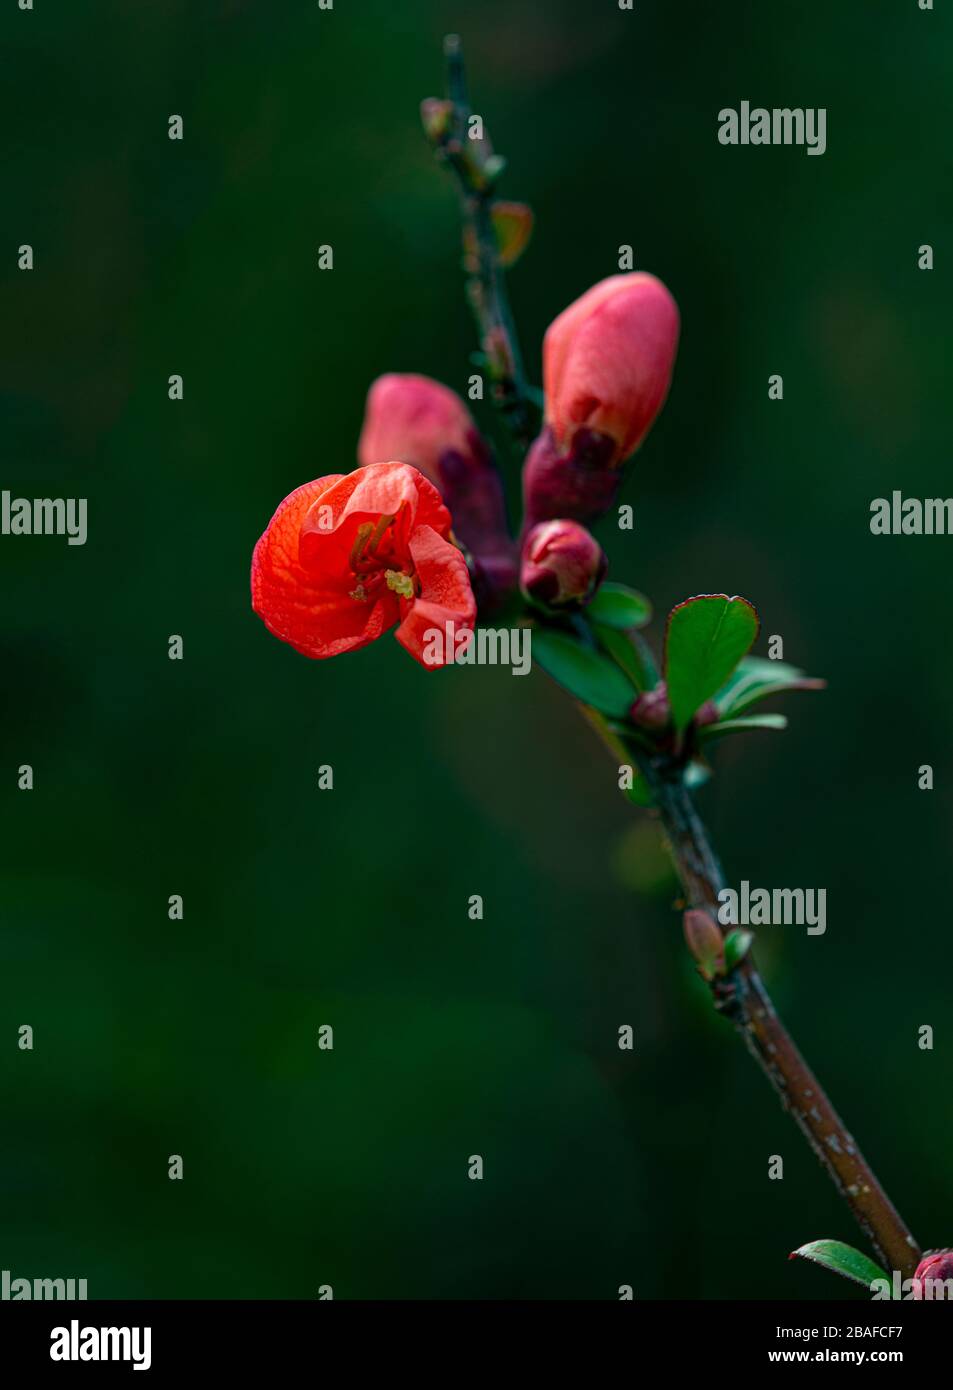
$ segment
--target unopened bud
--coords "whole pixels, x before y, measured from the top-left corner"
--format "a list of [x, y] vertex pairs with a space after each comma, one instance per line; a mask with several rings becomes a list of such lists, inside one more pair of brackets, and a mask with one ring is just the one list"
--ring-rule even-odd
[[[545, 451], [527, 461], [526, 510], [534, 521], [555, 513], [588, 520], [613, 505], [621, 463], [640, 446], [661, 408], [668, 391], [678, 343], [679, 319], [677, 307], [667, 288], [652, 275], [641, 272], [610, 277], [591, 288], [553, 321], [545, 336], [543, 354], [545, 418], [551, 437]], [[562, 472], [565, 502], [558, 491]]]
[[706, 910], [690, 909], [683, 914], [683, 927], [686, 943], [702, 977], [709, 981], [713, 979], [724, 969], [724, 939], [720, 930]]
[[358, 462], [362, 466], [384, 461], [396, 460], [413, 465], [439, 487], [440, 483], [439, 460], [447, 449], [466, 455], [470, 448], [470, 436], [476, 432], [476, 427], [465, 404], [454, 391], [437, 381], [423, 375], [390, 373], [375, 379], [368, 392], [363, 426], [358, 445]]
[[629, 712], [629, 719], [638, 726], [654, 732], [664, 729], [669, 725], [671, 718], [671, 711], [665, 683], [660, 681], [652, 690], [642, 693], [633, 703]]
[[953, 1286], [953, 1282], [947, 1287], [946, 1281], [953, 1281], [953, 1250], [949, 1248], [926, 1252], [915, 1272], [914, 1277], [915, 1283], [910, 1295], [915, 1300], [948, 1299]]
[[558, 519], [539, 524], [529, 532], [523, 546], [520, 579], [521, 589], [529, 600], [544, 608], [561, 609], [582, 607], [592, 598], [606, 573], [607, 561], [601, 547], [592, 535], [577, 522]]
[[610, 437], [616, 445], [616, 464], [624, 460], [641, 444], [667, 396], [678, 340], [680, 315], [668, 289], [654, 276], [640, 272], [613, 276], [597, 284], [554, 320], [544, 340], [544, 383], [547, 417], [560, 447], [567, 448], [579, 427]]
[[493, 457], [460, 396], [444, 385], [423, 375], [390, 373], [378, 378], [369, 389], [364, 422], [358, 446], [358, 461], [363, 467], [376, 462], [396, 460], [413, 465], [439, 487], [451, 515], [454, 533], [475, 560], [473, 583], [481, 605], [515, 588], [517, 573], [515, 546], [509, 534], [502, 485]]

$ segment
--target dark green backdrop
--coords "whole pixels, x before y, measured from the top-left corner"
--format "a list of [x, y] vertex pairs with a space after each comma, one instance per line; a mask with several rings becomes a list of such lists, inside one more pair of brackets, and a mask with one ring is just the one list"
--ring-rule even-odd
[[[417, 101], [442, 90], [440, 35], [464, 34], [475, 102], [510, 165], [502, 191], [533, 203], [539, 226], [511, 289], [534, 377], [542, 332], [558, 310], [615, 266], [622, 242], [677, 295], [684, 333], [671, 399], [625, 484], [636, 533], [600, 528], [615, 575], [651, 592], [659, 607], [712, 588], [750, 596], [792, 660], [831, 680], [826, 695], [790, 699], [791, 731], [725, 747], [702, 803], [733, 881], [828, 889], [828, 935], [765, 928], [759, 954], [782, 1011], [899, 1206], [925, 1246], [953, 1241], [950, 954], [945, 888], [951, 839], [951, 538], [872, 538], [867, 525], [872, 496], [949, 494], [950, 15], [907, 0], [692, 4], [494, 0], [490, 3], [282, 0], [41, 0], [27, 13], [3, 6], [3, 487], [89, 499], [89, 543], [0, 538], [4, 617], [0, 1265], [24, 1276], [87, 1276], [91, 1297], [311, 1297], [327, 1282], [339, 1297], [612, 1298], [625, 1282], [641, 1297], [852, 1296], [850, 1287], [784, 1257], [811, 1237], [856, 1238], [847, 1210], [685, 963], [669, 874], [652, 825], [619, 798], [611, 765], [564, 697], [543, 678], [470, 667], [428, 676], [391, 641], [318, 665], [271, 639], [248, 608], [249, 553], [277, 502], [301, 481], [351, 467], [367, 383], [383, 370], [420, 370], [464, 387], [472, 334], [460, 287], [455, 197], [419, 133]], [[828, 150], [722, 148], [715, 139], [717, 110], [741, 103], [828, 108]], [[16, 767], [34, 764], [36, 790], [16, 791]], [[919, 764], [935, 765], [936, 791], [917, 791]], [[316, 270], [318, 244], [334, 245], [334, 272]], [[467, 1181], [469, 1154], [485, 1156], [486, 1180]], [[933, 273], [916, 269], [922, 242], [937, 248]], [[15, 269], [22, 242], [35, 246], [35, 271]], [[184, 922], [167, 920], [168, 894], [184, 895]], [[767, 1181], [768, 1155], [784, 1155], [784, 1182]], [[485, 896], [485, 921], [468, 921], [469, 894]], [[167, 660], [169, 634], [184, 636], [185, 661]], [[169, 1154], [184, 1156], [185, 1181], [167, 1180]], [[185, 400], [167, 400], [169, 374], [184, 375]], [[785, 377], [784, 403], [766, 399], [773, 372]], [[920, 1024], [935, 1026], [935, 1051], [917, 1049]], [[615, 1046], [622, 1023], [634, 1027], [634, 1054]], [[186, 121], [181, 144], [165, 136], [170, 113]], [[322, 763], [334, 765], [334, 792], [316, 789]], [[17, 1049], [20, 1024], [35, 1028], [34, 1052]], [[316, 1048], [323, 1023], [335, 1027], [334, 1052]]]

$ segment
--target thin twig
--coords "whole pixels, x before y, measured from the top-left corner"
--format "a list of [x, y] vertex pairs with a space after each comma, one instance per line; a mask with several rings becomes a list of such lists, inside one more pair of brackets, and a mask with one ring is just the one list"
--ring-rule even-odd
[[[920, 1258], [920, 1250], [780, 1020], [749, 951], [727, 976], [711, 982], [716, 1008], [730, 1018], [786, 1108], [791, 1113], [887, 1269], [911, 1277]], [[444, 46], [448, 69], [448, 102], [424, 104], [438, 109], [424, 122], [437, 150], [453, 170], [460, 190], [467, 288], [495, 395], [517, 443], [524, 447], [531, 441], [533, 411], [507, 297], [492, 213], [493, 189], [503, 163], [486, 140], [469, 140], [470, 109], [459, 37], [449, 35]], [[678, 765], [621, 741], [597, 712], [582, 704], [582, 711], [615, 758], [632, 757], [650, 784], [689, 906], [706, 910], [717, 920], [718, 893], [725, 887], [722, 870]]]
[[[921, 1257], [918, 1246], [775, 1011], [750, 950], [724, 980], [713, 980], [711, 985], [717, 1008], [731, 1020], [777, 1093], [784, 1108], [790, 1112], [888, 1271], [898, 1270], [904, 1278], [912, 1276]], [[725, 886], [722, 871], [689, 790], [685, 786], [681, 771], [640, 755], [639, 766], [652, 788], [660, 816], [689, 905], [716, 914], [719, 893]]]
[[525, 450], [535, 434], [535, 411], [528, 390], [518, 341], [511, 314], [492, 211], [495, 184], [504, 163], [493, 151], [485, 132], [481, 140], [470, 139], [470, 119], [473, 115], [468, 98], [460, 38], [451, 34], [443, 41], [448, 75], [449, 118], [446, 127], [431, 133], [435, 146], [454, 173], [460, 194], [467, 295], [476, 320], [481, 349], [491, 382], [492, 396], [518, 446]]

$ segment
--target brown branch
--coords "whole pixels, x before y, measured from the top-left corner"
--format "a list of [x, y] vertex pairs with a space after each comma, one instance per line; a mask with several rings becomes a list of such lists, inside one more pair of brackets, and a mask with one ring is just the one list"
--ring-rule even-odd
[[[711, 981], [716, 1007], [732, 1021], [782, 1102], [792, 1115], [888, 1270], [912, 1276], [920, 1257], [919, 1248], [778, 1017], [750, 952], [724, 976]], [[444, 46], [448, 69], [448, 100], [423, 102], [423, 124], [437, 152], [451, 167], [460, 191], [468, 295], [476, 318], [482, 351], [493, 383], [494, 396], [518, 444], [527, 445], [532, 437], [533, 408], [509, 307], [491, 208], [495, 184], [503, 165], [486, 138], [470, 140], [470, 110], [459, 38], [449, 35]], [[580, 709], [620, 763], [632, 757], [651, 786], [689, 906], [705, 910], [717, 921], [718, 892], [725, 886], [722, 871], [677, 762], [652, 755], [609, 729], [601, 714], [582, 704]]]
[[[730, 1019], [775, 1090], [784, 1108], [790, 1112], [889, 1273], [897, 1269], [905, 1279], [913, 1275], [920, 1258], [919, 1247], [860, 1151], [825, 1092], [776, 1013], [750, 950], [727, 976], [710, 981], [716, 1007]], [[718, 893], [725, 887], [722, 870], [679, 768], [641, 757], [638, 765], [650, 783], [689, 906], [705, 910], [717, 920]]]

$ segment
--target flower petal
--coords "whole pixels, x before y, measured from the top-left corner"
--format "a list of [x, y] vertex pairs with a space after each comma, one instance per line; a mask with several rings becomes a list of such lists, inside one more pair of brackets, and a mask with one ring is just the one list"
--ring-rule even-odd
[[299, 561], [299, 533], [303, 519], [314, 506], [342, 480], [342, 475], [331, 475], [301, 486], [283, 500], [256, 546], [252, 561], [251, 586], [253, 607], [271, 632], [309, 658], [325, 658], [371, 643], [399, 619], [399, 605], [395, 595], [387, 591], [376, 602], [360, 603], [349, 596], [348, 575], [308, 571]]
[[394, 636], [408, 652], [430, 670], [446, 661], [424, 662], [423, 652], [429, 641], [428, 634], [436, 630], [443, 636], [447, 622], [451, 623], [455, 633], [471, 631], [476, 617], [476, 605], [465, 560], [460, 552], [427, 524], [417, 528], [410, 537], [409, 548], [420, 586], [420, 595], [411, 603]]
[[386, 462], [365, 467], [339, 479], [313, 503], [301, 520], [299, 558], [304, 569], [325, 574], [340, 574], [345, 580], [350, 573], [348, 563], [359, 527], [369, 522], [374, 526], [382, 516], [398, 517], [394, 536], [388, 538], [388, 544], [396, 547], [399, 558], [405, 554], [409, 535], [420, 523], [432, 526], [442, 537], [449, 534], [451, 519], [437, 489], [415, 467], [397, 462]]

